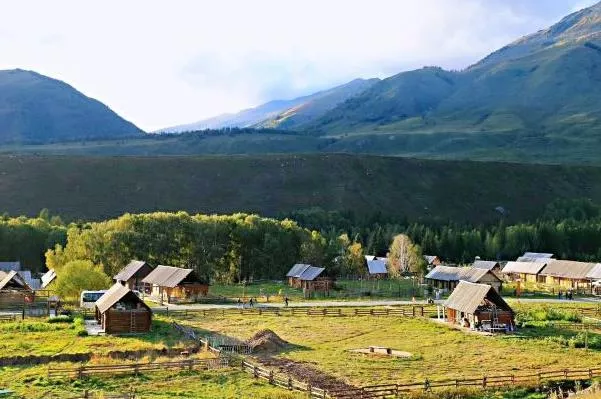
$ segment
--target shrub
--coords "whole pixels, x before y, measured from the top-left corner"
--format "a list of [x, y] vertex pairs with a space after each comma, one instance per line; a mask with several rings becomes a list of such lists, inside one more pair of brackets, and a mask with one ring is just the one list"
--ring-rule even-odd
[[61, 316], [47, 318], [49, 319], [46, 321], [49, 323], [72, 323], [73, 321], [73, 317], [65, 315], [59, 315]]

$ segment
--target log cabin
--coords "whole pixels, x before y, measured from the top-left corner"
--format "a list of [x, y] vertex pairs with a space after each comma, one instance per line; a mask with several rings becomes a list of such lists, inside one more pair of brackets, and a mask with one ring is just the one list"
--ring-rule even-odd
[[152, 312], [149, 306], [144, 303], [133, 291], [119, 283], [115, 283], [95, 304], [95, 313], [96, 319], [103, 329], [106, 334], [121, 334], [144, 333], [151, 330], [152, 318]]
[[465, 281], [473, 283], [477, 283], [490, 285], [498, 292], [500, 292], [502, 288], [502, 281], [496, 274], [489, 270], [470, 267], [437, 266], [427, 274], [425, 278], [427, 283], [433, 287], [444, 290], [451, 291], [457, 287], [460, 281]]
[[114, 281], [123, 285], [133, 290], [137, 290], [142, 291], [144, 284], [142, 283], [143, 279], [151, 273], [153, 269], [151, 265], [144, 261], [132, 260], [117, 274], [113, 278]]
[[198, 277], [197, 273], [192, 269], [186, 269], [163, 265], [159, 265], [141, 281], [145, 284], [145, 292], [151, 295], [152, 298], [157, 299], [160, 303], [191, 302], [197, 301], [202, 297], [206, 297], [208, 293], [209, 284], [205, 281]]
[[16, 270], [8, 272], [0, 271], [0, 309], [2, 308], [6, 309], [20, 307], [27, 303], [32, 303], [35, 298], [34, 292]]
[[512, 309], [490, 285], [484, 284], [479, 284], [461, 281], [443, 305], [447, 322], [454, 324], [458, 324], [471, 329], [493, 332], [498, 332], [513, 331], [515, 327], [515, 315]]

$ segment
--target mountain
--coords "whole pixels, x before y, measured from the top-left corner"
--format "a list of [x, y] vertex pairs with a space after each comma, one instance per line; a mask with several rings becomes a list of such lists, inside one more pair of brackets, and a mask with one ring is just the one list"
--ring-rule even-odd
[[160, 130], [161, 133], [175, 133], [195, 131], [210, 129], [218, 129], [232, 127], [262, 127], [294, 129], [314, 120], [341, 103], [364, 91], [380, 80], [376, 79], [356, 79], [346, 84], [305, 96], [289, 100], [277, 100], [266, 103], [255, 108], [247, 109], [234, 114], [225, 114], [190, 124], [176, 126]]
[[568, 16], [550, 28], [525, 37], [493, 53], [471, 67], [459, 72], [445, 71], [439, 68], [428, 68], [402, 73], [380, 81], [364, 92], [329, 111], [310, 125], [308, 129], [327, 135], [352, 134], [372, 135], [377, 134], [470, 133], [479, 135], [490, 133], [512, 133], [518, 135], [565, 141], [585, 139], [601, 140], [601, 7], [600, 3]]
[[133, 124], [120, 117], [103, 104], [82, 94], [64, 82], [47, 77], [31, 71], [17, 69], [0, 71], [0, 142], [37, 143], [97, 138], [114, 138], [140, 136], [143, 132]]

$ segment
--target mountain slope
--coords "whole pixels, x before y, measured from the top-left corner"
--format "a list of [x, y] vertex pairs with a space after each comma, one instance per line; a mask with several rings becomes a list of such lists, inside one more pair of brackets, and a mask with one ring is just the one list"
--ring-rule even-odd
[[568, 16], [550, 28], [519, 40], [492, 54], [473, 66], [461, 72], [448, 72], [434, 67], [402, 73], [379, 82], [363, 93], [331, 110], [308, 128], [328, 135], [357, 132], [362, 134], [401, 133], [486, 133], [510, 132], [528, 135], [559, 135], [569, 139], [576, 135], [590, 135], [601, 131], [601, 21], [601, 3]]
[[120, 117], [103, 104], [84, 95], [65, 83], [36, 73], [17, 69], [0, 71], [0, 142], [46, 142], [93, 138], [115, 138], [139, 135], [143, 132], [132, 124]]
[[290, 100], [277, 100], [266, 103], [255, 108], [244, 110], [234, 114], [226, 114], [197, 122], [163, 129], [158, 132], [165, 133], [175, 133], [234, 127], [262, 127], [294, 129], [316, 119], [339, 104], [361, 93], [376, 83], [379, 79], [356, 79], [346, 84], [327, 90]]

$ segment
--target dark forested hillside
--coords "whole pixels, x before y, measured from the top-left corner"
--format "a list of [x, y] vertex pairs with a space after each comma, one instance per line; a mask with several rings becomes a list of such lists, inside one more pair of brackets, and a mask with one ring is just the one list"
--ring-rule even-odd
[[487, 222], [532, 220], [542, 213], [546, 205], [558, 199], [588, 198], [601, 203], [601, 167], [585, 167], [530, 165], [452, 161], [435, 161], [365, 156], [335, 155], [301, 155], [273, 156], [189, 157], [66, 157], [10, 156], [0, 157], [0, 209], [14, 215], [36, 215], [43, 207], [67, 219], [103, 219], [129, 212], [144, 212], [161, 210], [209, 213], [256, 212], [268, 216], [317, 207], [327, 210], [349, 211], [364, 219], [376, 214], [392, 220], [420, 221]]

